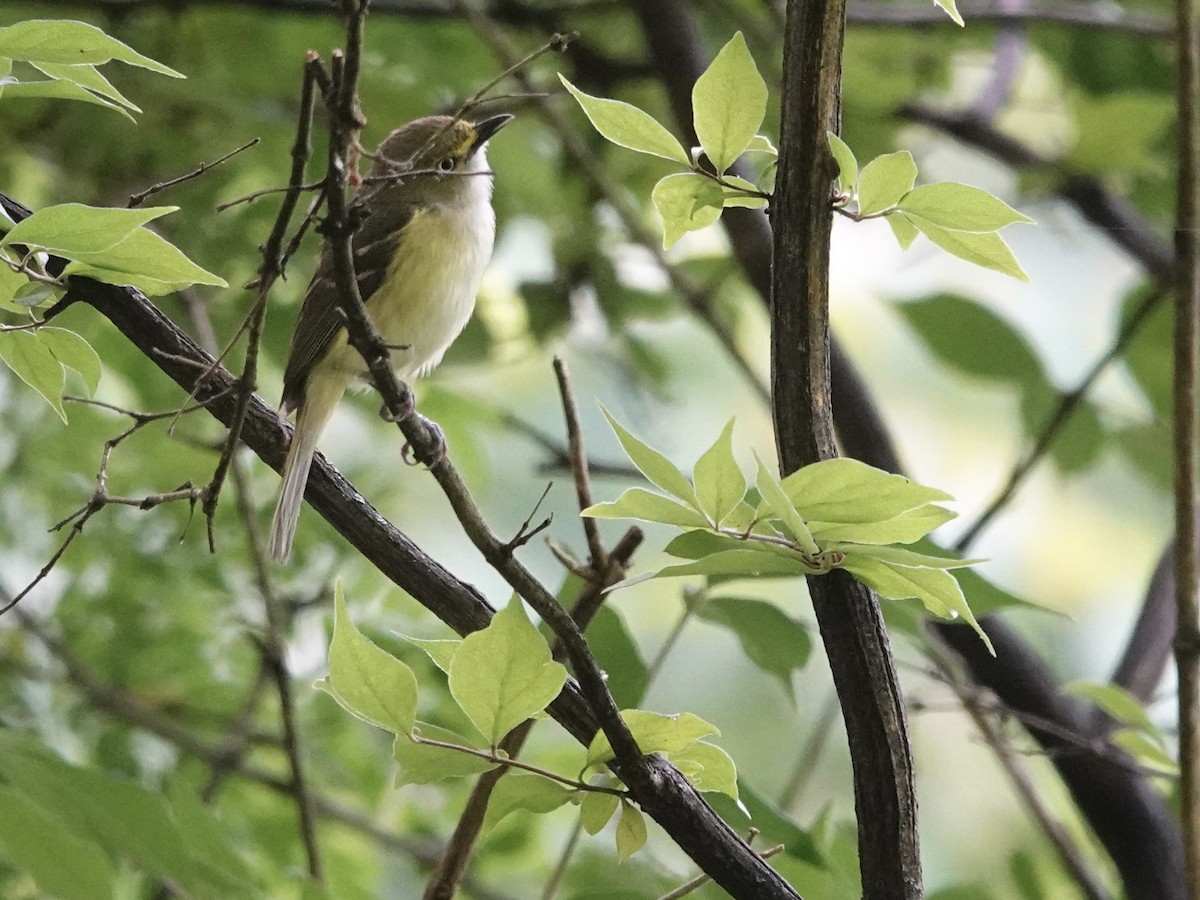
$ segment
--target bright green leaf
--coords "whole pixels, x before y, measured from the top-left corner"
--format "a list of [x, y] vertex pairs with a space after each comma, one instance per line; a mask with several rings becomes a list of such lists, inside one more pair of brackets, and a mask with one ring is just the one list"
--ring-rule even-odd
[[[660, 752], [668, 755], [682, 751], [704, 737], [721, 734], [717, 728], [692, 713], [669, 715], [634, 709], [621, 711], [621, 716], [644, 754]], [[596, 734], [588, 749], [586, 766], [594, 766], [613, 758], [613, 753], [607, 737], [601, 731]]]
[[417, 702], [417, 682], [411, 670], [403, 663], [373, 643], [358, 631], [347, 614], [340, 582], [335, 587], [335, 611], [333, 635], [329, 652], [329, 676], [325, 685], [332, 696], [351, 713], [376, 726], [400, 734], [407, 734], [412, 730]]
[[134, 234], [140, 227], [153, 220], [177, 210], [175, 206], [126, 209], [92, 207], [76, 203], [67, 203], [40, 209], [13, 227], [0, 241], [0, 246], [22, 245], [45, 250], [73, 259], [87, 259], [89, 254], [102, 254], [111, 250]]
[[489, 830], [510, 813], [519, 810], [525, 810], [539, 814], [549, 813], [570, 801], [576, 792], [558, 782], [533, 773], [511, 772], [497, 783], [489, 800], [484, 822], [484, 830]]
[[709, 523], [700, 512], [661, 495], [639, 488], [630, 488], [614, 501], [597, 504], [584, 510], [581, 515], [595, 518], [618, 519], [630, 518], [685, 527], [706, 527]]
[[[494, 768], [497, 764], [478, 756], [452, 749], [420, 742], [407, 734], [398, 734], [394, 740], [393, 751], [398, 767], [393, 786], [398, 789], [409, 784], [428, 784], [450, 779], [479, 775]], [[423, 722], [416, 722], [412, 734], [417, 739], [435, 740], [444, 743], [460, 746], [471, 746], [470, 742], [453, 731]]]
[[0, 57], [35, 63], [59, 63], [73, 65], [94, 65], [116, 60], [172, 77], [183, 78], [182, 74], [137, 52], [94, 26], [79, 21], [59, 20], [30, 20], [0, 29]]
[[826, 133], [831, 150], [839, 168], [839, 177], [838, 182], [840, 191], [846, 194], [853, 194], [858, 180], [858, 164], [855, 156], [849, 146], [837, 135], [831, 131]]
[[772, 156], [778, 156], [778, 150], [768, 136], [760, 134], [756, 134], [751, 140], [744, 152], [750, 153], [755, 152], [765, 153]]
[[395, 632], [396, 636], [416, 646], [425, 652], [437, 667], [448, 674], [455, 654], [463, 639], [421, 639]]
[[43, 62], [34, 64], [36, 68], [51, 78], [68, 82], [118, 104], [133, 112], [143, 111], [130, 101], [102, 74], [93, 65], [69, 65]]
[[35, 281], [27, 281], [12, 294], [12, 302], [17, 306], [27, 309], [43, 305], [61, 298], [65, 293], [65, 288], [58, 284]]
[[1165, 752], [1161, 745], [1147, 737], [1145, 733], [1133, 729], [1125, 728], [1113, 733], [1112, 741], [1127, 751], [1141, 764], [1161, 771], [1167, 775], [1177, 775], [1179, 768], [1178, 763]]
[[0, 357], [18, 377], [41, 395], [58, 414], [64, 423], [68, 420], [62, 403], [62, 395], [65, 383], [65, 372], [48, 345], [35, 333], [27, 331], [0, 332]]
[[765, 207], [768, 201], [766, 197], [760, 195], [764, 193], [752, 182], [739, 176], [727, 175], [724, 178], [722, 201], [724, 207], [738, 207], [756, 209]]
[[884, 216], [902, 250], [907, 250], [918, 236], [920, 232], [902, 212], [895, 212]]
[[871, 215], [893, 207], [913, 188], [918, 170], [911, 154], [906, 150], [877, 157], [866, 165], [860, 173], [858, 183], [858, 202], [860, 215]]
[[798, 553], [787, 556], [757, 549], [758, 544], [751, 544], [742, 549], [729, 550], [703, 557], [690, 563], [665, 567], [657, 572], [654, 577], [659, 578], [700, 575], [730, 577], [792, 577], [817, 573], [817, 569], [805, 563]]
[[121, 106], [67, 81], [57, 80], [37, 80], [11, 83], [3, 87], [4, 100], [25, 99], [54, 99], [84, 102], [110, 109], [119, 113], [132, 122], [135, 118]]
[[805, 466], [783, 479], [781, 486], [790, 501], [806, 519], [828, 523], [870, 523], [887, 520], [930, 503], [952, 500], [951, 496], [940, 490], [920, 485], [902, 476], [890, 473], [850, 458], [840, 457]]
[[599, 833], [610, 820], [617, 809], [621, 799], [616, 795], [607, 793], [590, 791], [584, 793], [580, 807], [581, 823], [583, 828], [588, 834], [593, 836]]
[[72, 833], [52, 816], [18, 793], [0, 786], [0, 807], [5, 811], [0, 817], [0, 856], [27, 873], [40, 888], [40, 893], [68, 900], [107, 900], [114, 896], [115, 870], [101, 847]]
[[927, 504], [901, 513], [891, 518], [868, 523], [829, 523], [809, 519], [808, 525], [815, 539], [824, 547], [828, 547], [832, 541], [859, 544], [874, 544], [911, 543], [956, 517], [956, 513], [943, 507]]
[[505, 608], [496, 613], [488, 627], [466, 637], [455, 654], [449, 671], [449, 686], [455, 700], [492, 746], [496, 745], [507, 732], [534, 714], [542, 711], [559, 694], [566, 680], [566, 672], [562, 665], [553, 661], [547, 641], [530, 622], [519, 598], [514, 597]]
[[715, 524], [720, 525], [727, 515], [741, 502], [746, 492], [746, 480], [733, 454], [732, 437], [734, 420], [730, 419], [715, 442], [697, 461], [694, 473], [695, 492], [701, 508]]
[[949, 253], [970, 263], [1005, 274], [1027, 283], [1029, 278], [1016, 260], [1008, 246], [997, 233], [976, 233], [947, 230], [919, 217], [910, 215], [911, 222], [937, 246]]
[[747, 657], [761, 670], [779, 679], [789, 697], [795, 700], [791, 677], [793, 672], [804, 667], [811, 653], [812, 641], [807, 628], [774, 605], [762, 600], [721, 597], [714, 597], [697, 606], [696, 615], [701, 619], [721, 625], [733, 632]]
[[669, 755], [670, 761], [680, 769], [697, 790], [707, 793], [722, 793], [738, 800], [738, 790], [736, 768], [732, 758], [723, 749], [704, 741], [698, 741], [682, 751]]
[[93, 395], [98, 386], [102, 371], [101, 361], [98, 354], [82, 336], [62, 328], [45, 326], [40, 329], [38, 334], [60, 364], [79, 373], [87, 387], [89, 396]]
[[830, 549], [851, 552], [858, 557], [868, 557], [891, 565], [911, 568], [956, 569], [977, 565], [986, 561], [982, 559], [967, 559], [954, 556], [938, 556], [922, 553], [899, 547], [887, 546], [856, 546], [833, 544]]
[[1064, 692], [1089, 699], [1115, 720], [1121, 724], [1133, 727], [1148, 733], [1157, 733], [1156, 729], [1139, 700], [1124, 688], [1114, 684], [1099, 684], [1080, 681], [1072, 681], [1062, 686]]
[[775, 478], [755, 452], [757, 467], [756, 486], [764, 502], [775, 516], [791, 531], [798, 544], [811, 555], [818, 552], [817, 546], [802, 517], [795, 504], [786, 492], [784, 486]]
[[577, 101], [597, 131], [608, 140], [622, 147], [681, 163], [690, 167], [691, 162], [685, 150], [676, 138], [662, 125], [646, 112], [630, 104], [615, 100], [591, 96], [579, 90], [559, 73], [559, 79]]
[[944, 10], [950, 17], [953, 21], [961, 27], [965, 24], [963, 19], [956, 6], [956, 0], [934, 0], [935, 4]]
[[624, 862], [641, 848], [647, 840], [647, 829], [644, 817], [640, 810], [627, 801], [622, 800], [620, 814], [616, 830], [616, 848], [618, 862]]
[[173, 245], [158, 235], [144, 229], [138, 229], [118, 244], [103, 252], [70, 254], [73, 260], [64, 271], [64, 275], [83, 275], [109, 284], [133, 286], [152, 296], [170, 293], [195, 284], [203, 284], [225, 287], [229, 286], [225, 280], [195, 264]]
[[718, 173], [723, 174], [746, 149], [754, 138], [765, 117], [768, 89], [757, 68], [740, 30], [725, 45], [695, 83], [692, 93], [694, 127], [703, 149]]
[[950, 230], [984, 233], [996, 231], [1014, 223], [1033, 223], [1032, 219], [1020, 213], [987, 191], [963, 184], [947, 182], [915, 187], [898, 202], [899, 209]]
[[702, 229], [716, 222], [720, 217], [724, 204], [724, 193], [720, 185], [708, 177], [693, 173], [681, 173], [663, 177], [653, 188], [651, 198], [663, 221], [663, 249], [668, 249], [687, 232]]
[[635, 465], [653, 484], [697, 510], [700, 509], [694, 488], [681, 471], [662, 454], [635, 437], [616, 421], [606, 408], [601, 405], [601, 410], [618, 438], [625, 453]]

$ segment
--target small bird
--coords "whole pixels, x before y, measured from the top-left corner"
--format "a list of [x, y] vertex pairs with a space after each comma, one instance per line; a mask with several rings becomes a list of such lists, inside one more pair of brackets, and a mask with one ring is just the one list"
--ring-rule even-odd
[[[468, 321], [494, 243], [495, 219], [491, 203], [493, 174], [487, 168], [485, 145], [513, 116], [502, 113], [475, 123], [448, 116], [431, 116], [412, 121], [391, 132], [376, 151], [373, 166], [355, 200], [368, 214], [351, 241], [358, 285], [372, 323], [392, 349], [391, 362], [400, 380], [408, 381], [434, 368]], [[348, 385], [368, 374], [361, 356], [349, 343], [339, 308], [332, 259], [326, 247], [302, 303], [285, 371], [282, 404], [284, 415], [297, 410], [296, 425], [283, 470], [281, 490], [270, 535], [270, 552], [275, 561], [287, 562], [317, 441]], [[412, 171], [409, 177], [391, 178]]]

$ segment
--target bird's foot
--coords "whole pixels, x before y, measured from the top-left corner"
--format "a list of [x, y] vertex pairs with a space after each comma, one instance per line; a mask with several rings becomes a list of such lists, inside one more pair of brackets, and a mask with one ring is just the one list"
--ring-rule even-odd
[[423, 451], [419, 457], [410, 443], [406, 442], [402, 448], [402, 458], [407, 465], [413, 466], [422, 464], [428, 467], [434, 466], [446, 457], [447, 447], [444, 431], [433, 421], [421, 417], [422, 421], [427, 427], [433, 438], [433, 443], [428, 453]]

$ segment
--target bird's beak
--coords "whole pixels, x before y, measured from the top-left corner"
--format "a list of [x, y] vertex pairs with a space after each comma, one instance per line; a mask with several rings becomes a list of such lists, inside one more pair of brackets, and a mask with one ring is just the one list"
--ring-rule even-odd
[[475, 128], [476, 133], [473, 150], [480, 148], [510, 121], [515, 117], [510, 114], [499, 114], [476, 123]]

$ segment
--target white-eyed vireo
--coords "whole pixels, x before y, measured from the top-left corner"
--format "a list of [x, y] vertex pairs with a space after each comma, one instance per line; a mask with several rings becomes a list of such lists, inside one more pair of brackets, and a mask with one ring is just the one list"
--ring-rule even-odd
[[[392, 349], [391, 360], [399, 378], [406, 381], [433, 368], [468, 321], [494, 243], [495, 220], [491, 204], [492, 176], [487, 167], [484, 144], [513, 117], [499, 115], [474, 123], [446, 116], [425, 117], [396, 128], [381, 144], [357, 198], [368, 214], [351, 241], [359, 288], [373, 324]], [[332, 259], [326, 249], [305, 295], [293, 337], [285, 373], [282, 404], [285, 414], [297, 409], [296, 425], [283, 470], [281, 491], [272, 526], [269, 551], [278, 562], [288, 558], [317, 440], [349, 383], [367, 373], [361, 355], [348, 344], [338, 302]], [[391, 178], [412, 171], [409, 177]]]

